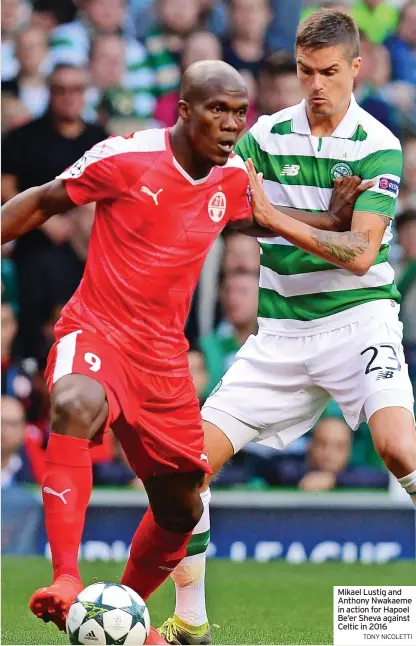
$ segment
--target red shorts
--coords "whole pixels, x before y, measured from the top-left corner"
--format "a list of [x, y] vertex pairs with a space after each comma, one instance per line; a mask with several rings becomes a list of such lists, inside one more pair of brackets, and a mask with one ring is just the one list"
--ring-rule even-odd
[[155, 475], [183, 471], [200, 470], [211, 473], [204, 447], [204, 439], [199, 406], [191, 376], [181, 377], [162, 376], [142, 371], [129, 359], [106, 342], [101, 335], [87, 331], [77, 330], [63, 337], [54, 344], [49, 355], [45, 374], [50, 391], [58, 379], [68, 374], [82, 374], [97, 380], [105, 390], [109, 407], [109, 413], [105, 429], [112, 428], [122, 445], [132, 469], [143, 480]]

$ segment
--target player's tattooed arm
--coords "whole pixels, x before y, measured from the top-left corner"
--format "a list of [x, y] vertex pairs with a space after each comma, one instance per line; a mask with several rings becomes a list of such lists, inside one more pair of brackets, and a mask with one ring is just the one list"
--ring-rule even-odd
[[365, 253], [369, 246], [370, 242], [370, 232], [350, 232], [338, 233], [327, 231], [316, 230], [312, 235], [318, 246], [331, 256], [342, 262], [350, 262], [356, 259], [358, 255]]
[[271, 205], [263, 191], [261, 181], [258, 177], [253, 165], [250, 161], [246, 163], [249, 174], [253, 213], [254, 218], [258, 224], [274, 231], [275, 235], [284, 237], [298, 247], [323, 259], [337, 266], [360, 276], [364, 275], [374, 263], [382, 241], [383, 236], [390, 219], [386, 220], [377, 213], [354, 211], [350, 232], [321, 231], [303, 222], [296, 221], [285, 214], [277, 210]]

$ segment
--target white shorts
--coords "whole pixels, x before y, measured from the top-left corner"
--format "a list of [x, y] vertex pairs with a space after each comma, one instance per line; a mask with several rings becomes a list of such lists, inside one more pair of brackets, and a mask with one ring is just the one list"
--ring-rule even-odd
[[378, 316], [365, 316], [336, 329], [307, 336], [291, 337], [260, 332], [250, 337], [238, 353], [236, 361], [216, 387], [202, 409], [202, 418], [217, 425], [230, 440], [236, 453], [249, 441], [259, 441], [281, 450], [300, 437], [314, 426], [331, 398], [338, 403], [348, 424], [354, 429], [379, 409], [392, 406], [404, 407], [413, 413], [413, 393], [402, 346], [402, 325], [398, 318], [398, 307], [393, 307], [390, 312], [382, 305]]

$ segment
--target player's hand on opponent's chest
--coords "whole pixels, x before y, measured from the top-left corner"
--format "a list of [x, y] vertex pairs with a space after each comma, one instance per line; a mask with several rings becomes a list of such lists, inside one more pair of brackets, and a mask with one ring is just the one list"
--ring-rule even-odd
[[350, 230], [352, 216], [357, 198], [364, 192], [375, 185], [375, 180], [370, 180], [362, 181], [358, 176], [344, 176], [336, 179], [329, 206], [328, 212], [333, 223], [333, 231], [346, 231]]
[[263, 187], [263, 174], [257, 172], [251, 159], [246, 160], [246, 166], [249, 177], [251, 200], [251, 204], [253, 216], [257, 224], [267, 228], [272, 228], [272, 225], [276, 223], [276, 215], [272, 206], [264, 192]]

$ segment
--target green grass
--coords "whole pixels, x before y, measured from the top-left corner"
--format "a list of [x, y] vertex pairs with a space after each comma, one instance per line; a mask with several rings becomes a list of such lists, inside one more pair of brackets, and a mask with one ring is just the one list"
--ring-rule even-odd
[[[285, 562], [276, 561], [264, 564], [248, 561], [241, 563], [216, 560], [209, 562], [207, 591], [208, 607], [211, 624], [219, 626], [213, 628], [214, 642], [221, 644], [332, 644], [332, 585], [414, 585], [416, 580], [416, 564], [401, 562], [382, 565], [349, 565], [336, 563], [291, 565]], [[49, 583], [51, 565], [41, 557], [12, 558], [2, 558], [2, 644], [67, 644], [66, 637], [53, 626], [44, 623], [32, 616], [27, 607], [28, 598], [36, 588]], [[156, 627], [171, 614], [174, 607], [174, 588], [169, 580], [148, 602], [152, 623]], [[89, 563], [83, 562], [82, 572], [86, 585], [94, 576], [99, 580], [118, 581], [123, 569], [122, 564], [101, 562]]]

